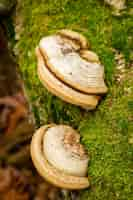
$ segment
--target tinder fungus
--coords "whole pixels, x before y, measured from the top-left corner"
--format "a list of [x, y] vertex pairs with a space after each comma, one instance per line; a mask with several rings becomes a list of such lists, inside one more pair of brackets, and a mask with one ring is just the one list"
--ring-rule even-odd
[[41, 176], [49, 182], [54, 185], [58, 187], [69, 189], [80, 189], [87, 188], [89, 185], [89, 181], [87, 177], [88, 160], [88, 155], [84, 148], [82, 144], [80, 144], [80, 135], [73, 129], [69, 126], [63, 125], [59, 125], [51, 124], [42, 127], [38, 130], [37, 130], [32, 139], [31, 146], [31, 155], [34, 165]]
[[98, 103], [99, 97], [107, 92], [107, 88], [104, 82], [104, 68], [95, 52], [89, 50], [89, 46], [90, 46], [85, 37], [78, 33], [73, 31], [67, 30], [61, 30], [54, 35], [53, 35], [42, 38], [36, 50], [36, 52], [38, 63], [38, 74], [41, 81], [48, 90], [65, 101], [88, 109], [94, 109]]

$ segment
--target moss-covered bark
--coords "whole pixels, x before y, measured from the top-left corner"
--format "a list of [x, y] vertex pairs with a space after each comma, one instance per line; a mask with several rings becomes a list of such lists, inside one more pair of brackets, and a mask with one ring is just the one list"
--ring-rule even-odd
[[[69, 124], [76, 128], [80, 131], [82, 137], [82, 141], [90, 153], [91, 159], [88, 169], [88, 173], [91, 178], [91, 188], [81, 192], [80, 200], [92, 200], [96, 199], [101, 200], [132, 200], [133, 182], [133, 159], [133, 145], [132, 141], [133, 135], [133, 84], [132, 53], [132, 29], [131, 4], [128, 0], [127, 10], [119, 17], [113, 17], [111, 11], [102, 1], [94, 0], [69, 0], [47, 0], [32, 1], [30, 0], [23, 0], [21, 12], [24, 22], [24, 30], [17, 45], [20, 53], [19, 60], [20, 67], [24, 78], [29, 96], [32, 103], [34, 112], [38, 126], [51, 122]], [[80, 32], [86, 36], [90, 42], [94, 51], [96, 51], [105, 67], [106, 79], [109, 89], [108, 94], [103, 98], [95, 111], [91, 112], [84, 111], [77, 107], [65, 103], [48, 92], [41, 84], [38, 78], [37, 74], [35, 53], [35, 49], [41, 37], [53, 33], [60, 28], [69, 28]], [[123, 71], [118, 70], [118, 63], [115, 59], [116, 51], [124, 55], [126, 65]], [[120, 81], [115, 77], [122, 74]]]

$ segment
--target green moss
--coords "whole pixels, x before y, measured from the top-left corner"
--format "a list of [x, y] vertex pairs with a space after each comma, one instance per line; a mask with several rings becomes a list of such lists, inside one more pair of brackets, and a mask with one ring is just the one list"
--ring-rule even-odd
[[[133, 145], [128, 143], [128, 141], [133, 135], [133, 125], [132, 121], [133, 105], [133, 93], [125, 94], [125, 88], [132, 88], [133, 83], [132, 76], [128, 76], [131, 69], [127, 69], [126, 74], [126, 78], [120, 85], [114, 80], [115, 68], [114, 54], [111, 48], [115, 48], [124, 54], [127, 64], [130, 62], [132, 46], [131, 44], [132, 26], [131, 16], [127, 14], [121, 17], [113, 17], [110, 10], [101, 1], [95, 0], [46, 0], [39, 0], [37, 1], [27, 0], [22, 1], [22, 15], [24, 19], [24, 30], [18, 45], [21, 53], [19, 59], [22, 73], [33, 108], [38, 126], [42, 124], [52, 122], [69, 124], [80, 131], [82, 137], [82, 141], [90, 153], [91, 159], [88, 169], [88, 173], [91, 178], [91, 188], [83, 191], [81, 191], [80, 199], [83, 200], [108, 200], [133, 200]], [[80, 32], [86, 36], [90, 42], [93, 50], [97, 52], [101, 60], [105, 67], [106, 79], [109, 89], [107, 96], [103, 98], [100, 104], [95, 111], [88, 112], [64, 102], [49, 93], [42, 85], [37, 77], [35, 53], [35, 49], [41, 37], [53, 33], [60, 28], [69, 28]]]

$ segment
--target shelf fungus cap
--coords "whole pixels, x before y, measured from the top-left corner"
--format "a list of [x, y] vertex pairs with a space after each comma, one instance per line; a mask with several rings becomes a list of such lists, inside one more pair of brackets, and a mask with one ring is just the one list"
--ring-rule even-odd
[[49, 36], [42, 38], [39, 44], [39, 48], [44, 59], [47, 67], [54, 75], [64, 83], [76, 90], [90, 95], [91, 94], [95, 95], [96, 94], [103, 94], [107, 92], [107, 88], [104, 82], [104, 68], [102, 64], [101, 64], [97, 55], [93, 52], [88, 49], [88, 43], [85, 37], [78, 33], [73, 31], [67, 30], [60, 30], [54, 35]]
[[99, 95], [103, 94], [107, 92], [107, 87], [104, 81], [104, 68], [100, 61], [98, 55], [89, 49], [90, 45], [84, 36], [76, 32], [69, 30], [64, 29], [59, 31], [55, 34], [42, 38], [38, 45], [36, 49], [36, 53], [38, 64], [38, 74], [40, 79], [43, 84], [50, 92], [59, 97], [63, 100], [69, 103], [80, 106], [89, 110], [95, 109], [99, 101], [100, 97]]
[[80, 144], [80, 135], [73, 129], [69, 126], [63, 125], [57, 125], [51, 124], [53, 125], [47, 125], [40, 128], [34, 135], [32, 139], [31, 146], [31, 154], [32, 160], [37, 170], [42, 177], [44, 177], [47, 181], [56, 186], [59, 187], [67, 189], [80, 189], [87, 188], [89, 185], [89, 181], [87, 176], [88, 160], [89, 162], [88, 156], [82, 144]]

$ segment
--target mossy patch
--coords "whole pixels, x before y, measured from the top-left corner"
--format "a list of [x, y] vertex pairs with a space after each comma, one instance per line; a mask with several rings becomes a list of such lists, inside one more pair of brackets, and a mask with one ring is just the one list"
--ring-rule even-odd
[[[117, 49], [124, 54], [126, 60], [127, 66], [130, 66], [132, 46], [132, 17], [127, 13], [120, 17], [116, 17], [112, 16], [111, 10], [104, 5], [103, 1], [93, 0], [63, 0], [40, 0], [36, 1], [28, 0], [23, 0], [22, 5], [22, 15], [24, 19], [24, 30], [18, 43], [20, 53], [19, 60], [20, 67], [32, 105], [33, 110], [36, 118], [37, 126], [51, 122], [68, 124], [79, 130], [82, 137], [82, 141], [90, 153], [91, 158], [88, 169], [88, 173], [91, 178], [91, 188], [80, 192], [80, 200], [93, 200], [97, 199], [102, 200], [133, 200], [133, 144], [128, 143], [129, 139], [133, 136], [133, 92], [127, 93], [125, 92], [127, 88], [133, 89], [132, 87], [133, 83], [132, 68], [127, 67], [125, 78], [121, 84], [118, 84], [115, 79], [115, 74], [116, 66], [113, 48]], [[43, 87], [38, 78], [35, 54], [35, 49], [41, 37], [55, 32], [62, 28], [67, 28], [75, 30], [85, 35], [92, 45], [92, 49], [98, 54], [105, 67], [106, 79], [109, 89], [108, 93], [102, 100], [95, 111], [88, 112], [77, 107], [66, 103], [51, 94]], [[129, 4], [127, 9], [129, 9]]]

